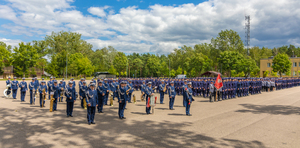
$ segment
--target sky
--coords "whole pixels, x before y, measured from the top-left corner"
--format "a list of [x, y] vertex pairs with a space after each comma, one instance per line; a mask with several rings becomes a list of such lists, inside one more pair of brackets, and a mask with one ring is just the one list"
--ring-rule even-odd
[[217, 37], [221, 30], [231, 29], [238, 32], [242, 40], [245, 41], [245, 15], [250, 15], [251, 21], [250, 46], [256, 46], [273, 48], [291, 44], [300, 47], [300, 4], [298, 0], [210, 0], [206, 1], [200, 0], [0, 0], [0, 40], [9, 45], [16, 46], [21, 42], [29, 42], [33, 40], [43, 40], [46, 35], [50, 35], [51, 32], [68, 31], [77, 32], [82, 34], [82, 38], [93, 45], [93, 49], [100, 49], [108, 46], [112, 46], [119, 51], [129, 54], [134, 52], [139, 53], [148, 53], [168, 54], [175, 48], [179, 48], [184, 45], [193, 46], [196, 44], [209, 43], [211, 39]]

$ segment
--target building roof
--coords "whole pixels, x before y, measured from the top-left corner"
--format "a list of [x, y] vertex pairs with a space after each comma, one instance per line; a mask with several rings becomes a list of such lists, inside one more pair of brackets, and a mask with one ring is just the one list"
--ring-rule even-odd
[[221, 77], [222, 75], [222, 74], [218, 72], [214, 71], [206, 71], [208, 72], [203, 72], [205, 73], [201, 74], [201, 76], [205, 76], [216, 75], [216, 77], [219, 73]]

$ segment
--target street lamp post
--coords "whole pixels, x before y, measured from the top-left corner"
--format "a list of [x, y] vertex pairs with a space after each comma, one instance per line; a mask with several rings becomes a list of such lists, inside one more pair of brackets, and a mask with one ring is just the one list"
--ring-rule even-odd
[[293, 59], [292, 70], [292, 74], [293, 76], [291, 77], [294, 77], [294, 51], [292, 51], [293, 53]]

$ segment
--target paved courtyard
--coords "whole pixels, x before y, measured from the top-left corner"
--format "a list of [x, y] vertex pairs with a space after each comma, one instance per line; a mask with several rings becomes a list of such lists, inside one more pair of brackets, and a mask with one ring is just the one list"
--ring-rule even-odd
[[185, 109], [182, 105], [182, 96], [176, 96], [175, 103], [175, 110], [168, 110], [168, 100], [166, 99], [164, 104], [158, 104], [155, 108], [155, 114], [150, 115], [146, 115], [145, 110], [145, 102], [140, 102], [140, 91], [135, 91], [138, 101], [136, 104], [128, 104], [125, 113], [126, 120], [120, 120], [118, 117], [118, 105], [116, 100], [114, 106], [105, 106], [103, 114], [96, 113], [95, 119], [97, 124], [88, 126], [86, 116], [86, 110], [80, 108], [80, 101], [75, 102], [73, 117], [67, 118], [65, 102], [58, 104], [58, 112], [49, 112], [49, 101], [46, 101], [46, 108], [40, 108], [36, 99], [36, 105], [29, 105], [29, 91], [27, 92], [25, 102], [20, 102], [20, 92], [18, 91], [17, 99], [10, 99], [4, 98], [3, 93], [5, 86], [5, 81], [0, 81], [0, 148], [7, 148], [30, 147], [53, 147], [57, 148], [64, 147], [74, 148], [107, 147], [147, 147], [151, 148], [166, 147], [260, 147], [279, 147], [296, 148], [300, 147], [300, 87], [299, 87], [256, 95], [213, 103], [208, 102], [208, 100], [201, 97], [194, 97], [195, 101], [191, 104], [191, 112], [193, 116], [185, 116]]

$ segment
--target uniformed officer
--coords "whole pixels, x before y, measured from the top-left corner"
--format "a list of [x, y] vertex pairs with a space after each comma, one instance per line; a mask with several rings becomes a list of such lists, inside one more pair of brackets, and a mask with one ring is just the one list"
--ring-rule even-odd
[[214, 102], [214, 86], [213, 81], [210, 81], [209, 88], [209, 92], [210, 96], [209, 94], [210, 102]]
[[145, 80], [143, 80], [141, 87], [141, 94], [144, 99], [145, 97], [145, 90], [147, 86], [145, 84]]
[[[11, 77], [8, 77], [8, 81], [7, 79], [6, 84], [7, 85], [11, 84], [11, 79], [10, 81]], [[9, 87], [7, 91], [7, 96], [10, 95], [11, 91], [11, 87]]]
[[14, 81], [13, 79], [11, 86], [12, 85], [13, 99], [16, 99], [18, 86], [19, 86], [19, 83], [16, 79], [16, 77], [14, 77]]
[[151, 82], [149, 82], [148, 81], [147, 86], [145, 90], [146, 98], [146, 112], [148, 115], [152, 113], [149, 112], [151, 111], [151, 107], [149, 103], [151, 101], [149, 100], [150, 98], [153, 94], [153, 90], [151, 86]]
[[119, 107], [118, 114], [120, 119], [126, 119], [126, 117], [124, 117], [124, 112], [126, 104], [127, 97], [126, 92], [128, 88], [127, 87], [125, 82], [123, 81], [121, 82], [121, 86], [118, 90], [118, 97]]
[[239, 78], [237, 85], [237, 96], [240, 97], [241, 97], [241, 91], [242, 93], [241, 88], [241, 80]]
[[[94, 120], [96, 108], [98, 106], [97, 91], [95, 89], [95, 85], [93, 82], [90, 86], [90, 88], [86, 93], [86, 97], [83, 98], [88, 98], [83, 100], [86, 101], [87, 107], [87, 118], [89, 126], [91, 124], [95, 124]], [[83, 85], [87, 84], [83, 82]]]
[[53, 111], [57, 111], [57, 102], [59, 95], [59, 87], [56, 80], [54, 80], [53, 83], [54, 84], [51, 89], [51, 90], [53, 93], [53, 100], [54, 98], [53, 105]]
[[[40, 107], [45, 107], [45, 102], [43, 96], [44, 95], [46, 96], [47, 90], [47, 86], [45, 85], [45, 81], [43, 81], [42, 80], [41, 85], [39, 88], [40, 100]], [[43, 95], [43, 91], [45, 88], [45, 94], [44, 93]]]
[[117, 89], [115, 79], [114, 80], [113, 78], [112, 83], [110, 83], [110, 89], [112, 92], [112, 96], [114, 101], [114, 98], [118, 96], [115, 96], [115, 95], [115, 93]]
[[87, 109], [87, 106], [84, 105], [84, 102], [86, 102], [87, 96], [86, 94], [87, 90], [86, 81], [83, 81], [80, 88], [79, 92], [81, 103], [81, 108]]
[[25, 98], [27, 89], [27, 83], [25, 82], [25, 78], [22, 78], [22, 82], [20, 82], [19, 86], [20, 88], [21, 97], [20, 100], [21, 98], [21, 102], [25, 102]]
[[52, 77], [49, 78], [51, 79], [47, 82], [48, 90], [48, 98], [50, 101], [50, 95], [51, 89], [53, 85]]
[[65, 86], [62, 80], [61, 80], [59, 84], [58, 83], [59, 91], [59, 102], [63, 102], [63, 94], [61, 97], [61, 93], [64, 92], [65, 88]]
[[75, 83], [74, 78], [71, 78], [71, 82], [74, 84], [71, 86], [75, 88], [76, 86], [76, 81]]
[[181, 90], [183, 93], [182, 92], [183, 96], [183, 105], [185, 108], [187, 97], [188, 97], [185, 92], [186, 88], [188, 87], [187, 84], [187, 80], [184, 80], [184, 85], [182, 85], [182, 90]]
[[191, 90], [192, 84], [190, 81], [188, 84], [188, 89], [187, 87], [185, 92], [187, 97], [186, 98], [185, 104], [186, 102], [185, 107], [186, 105], [186, 115], [188, 116], [192, 116], [192, 114], [190, 114], [190, 106], [192, 102], [193, 98], [192, 93], [192, 88]]
[[103, 107], [105, 99], [104, 97], [105, 97], [106, 90], [103, 85], [103, 82], [101, 81], [98, 82], [97, 92], [98, 106], [97, 105], [98, 113], [103, 113]]
[[165, 84], [164, 85], [164, 80], [161, 80], [161, 84], [159, 86], [160, 100], [160, 104], [163, 104], [164, 98], [164, 94], [165, 94], [164, 90]]
[[30, 105], [33, 104], [35, 104], [35, 98], [34, 93], [35, 89], [34, 88], [35, 80], [36, 79], [32, 78], [32, 82], [29, 83], [30, 97]]
[[67, 105], [67, 111], [66, 109], [67, 115], [67, 117], [73, 117], [72, 112], [73, 114], [73, 107], [76, 100], [76, 94], [75, 87], [73, 87], [73, 83], [71, 80], [69, 83], [69, 86], [67, 86], [65, 93]]
[[168, 89], [169, 97], [169, 108], [170, 110], [174, 110], [174, 107], [173, 109], [175, 99], [176, 93], [174, 85], [174, 82], [172, 82], [174, 81], [170, 82], [171, 86], [170, 85]]
[[[134, 88], [133, 87], [132, 80], [127, 81], [129, 82], [127, 85], [127, 86], [129, 90], [128, 96], [127, 97], [128, 103], [133, 103], [131, 101], [132, 95]], [[126, 105], [125, 104], [125, 106], [126, 106]]]
[[[38, 82], [37, 77], [35, 77], [34, 87], [35, 91], [34, 89], [34, 94], [36, 94], [38, 90], [39, 84], [39, 80]], [[34, 98], [35, 100], [35, 95]]]
[[104, 103], [104, 105], [109, 105], [107, 104], [109, 93], [109, 89], [110, 91], [109, 85], [107, 81], [109, 80], [105, 78], [104, 81], [103, 86], [105, 90]]

